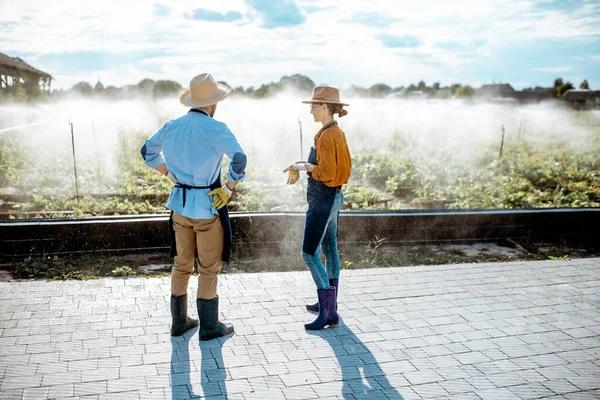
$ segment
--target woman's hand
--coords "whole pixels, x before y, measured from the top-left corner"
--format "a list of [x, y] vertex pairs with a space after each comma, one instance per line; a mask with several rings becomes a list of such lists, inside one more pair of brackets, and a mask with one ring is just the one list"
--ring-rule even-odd
[[299, 172], [298, 170], [294, 168], [294, 165], [289, 165], [283, 172], [288, 174], [287, 185], [292, 185], [296, 183], [300, 176]]
[[312, 172], [313, 168], [314, 170], [315, 165], [309, 163], [305, 163], [306, 170], [309, 172]]

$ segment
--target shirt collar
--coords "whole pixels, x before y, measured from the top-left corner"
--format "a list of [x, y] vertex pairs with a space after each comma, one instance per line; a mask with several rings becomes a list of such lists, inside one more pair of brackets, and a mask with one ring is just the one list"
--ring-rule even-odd
[[188, 113], [193, 112], [203, 114], [210, 117], [209, 113], [206, 111], [202, 109], [196, 108], [191, 108], [188, 112]]

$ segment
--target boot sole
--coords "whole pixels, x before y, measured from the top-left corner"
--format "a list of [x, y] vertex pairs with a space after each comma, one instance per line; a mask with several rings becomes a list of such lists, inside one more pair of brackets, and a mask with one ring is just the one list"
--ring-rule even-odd
[[324, 329], [328, 327], [334, 327], [339, 325], [339, 320], [337, 320], [330, 323], [326, 324], [321, 327], [317, 328], [311, 328], [306, 326], [308, 325], [305, 325], [305, 330], [320, 330]]
[[235, 333], [235, 331], [232, 331], [226, 334], [215, 334], [209, 335], [199, 336], [201, 341], [206, 341], [221, 337], [227, 336], [231, 334]]
[[200, 324], [198, 323], [197, 323], [192, 326], [182, 331], [177, 331], [175, 332], [171, 331], [171, 336], [178, 337], [176, 336], [181, 336], [191, 329], [195, 328]]

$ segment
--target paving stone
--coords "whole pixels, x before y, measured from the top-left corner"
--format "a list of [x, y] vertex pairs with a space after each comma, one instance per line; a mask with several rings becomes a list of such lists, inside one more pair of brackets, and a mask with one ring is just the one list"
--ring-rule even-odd
[[44, 387], [28, 388], [23, 390], [22, 397], [23, 400], [35, 400], [49, 398], [48, 394], [49, 392], [49, 387]]
[[156, 293], [168, 293], [169, 279], [105, 279], [83, 282], [0, 282], [0, 398], [122, 398], [165, 399], [178, 398], [235, 399], [324, 398], [409, 400], [422, 398], [459, 399], [561, 398], [576, 399], [600, 398], [600, 317], [598, 288], [600, 284], [600, 259], [585, 259], [568, 261], [436, 266], [343, 271], [344, 291], [340, 293], [340, 326], [318, 332], [305, 332], [302, 324], [315, 317], [307, 314], [304, 304], [315, 299], [309, 272], [224, 275], [220, 278], [221, 314], [236, 325], [236, 335], [207, 342], [198, 342], [196, 329], [178, 338], [169, 337], [168, 297]]
[[521, 400], [518, 396], [506, 388], [498, 388], [494, 389], [490, 389], [478, 391], [475, 393], [483, 400]]
[[527, 383], [529, 384], [524, 384], [512, 386], [508, 387], [509, 390], [521, 399], [526, 400], [531, 399], [546, 398], [554, 394], [551, 390], [547, 388], [540, 383]]
[[65, 385], [53, 385], [49, 387], [48, 397], [51, 398], [66, 398], [74, 396], [74, 384], [69, 384]]
[[554, 392], [556, 394], [563, 394], [576, 392], [580, 391], [580, 389], [565, 379], [556, 379], [548, 381], [542, 382], [543, 385]]

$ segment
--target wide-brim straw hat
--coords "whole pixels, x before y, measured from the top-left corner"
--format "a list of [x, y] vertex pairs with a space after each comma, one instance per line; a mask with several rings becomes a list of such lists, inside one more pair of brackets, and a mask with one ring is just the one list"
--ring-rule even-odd
[[180, 102], [184, 105], [191, 107], [203, 107], [218, 103], [226, 98], [231, 92], [231, 88], [225, 85], [216, 82], [211, 75], [207, 73], [203, 73], [194, 77], [190, 82], [190, 87], [186, 89], [180, 96]]
[[328, 86], [316, 86], [313, 90], [312, 98], [310, 100], [302, 101], [302, 103], [307, 104], [321, 103], [334, 104], [339, 104], [345, 106], [349, 106], [349, 104], [341, 103], [340, 100], [339, 90], [336, 88]]

